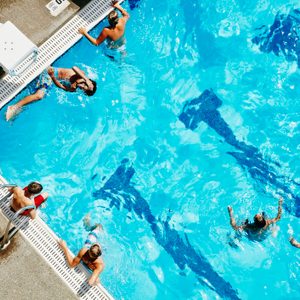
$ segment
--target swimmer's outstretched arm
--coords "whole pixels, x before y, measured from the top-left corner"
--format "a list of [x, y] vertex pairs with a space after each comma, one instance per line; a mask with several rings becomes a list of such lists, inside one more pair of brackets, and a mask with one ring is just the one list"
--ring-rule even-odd
[[102, 261], [98, 263], [96, 268], [93, 272], [91, 277], [90, 278], [88, 282], [91, 285], [95, 285], [97, 283], [98, 279], [99, 276], [102, 271], [103, 271], [104, 267], [104, 263]]
[[281, 219], [282, 211], [282, 205], [283, 201], [282, 197], [281, 197], [278, 202], [278, 212], [276, 217], [272, 219], [267, 220], [267, 224], [269, 225], [275, 223]]
[[79, 264], [81, 260], [81, 258], [83, 254], [81, 252], [84, 250], [82, 249], [80, 250], [77, 256], [73, 258], [69, 250], [65, 241], [60, 239], [58, 242], [58, 243], [60, 247], [63, 251], [66, 257], [67, 262], [70, 268], [73, 268]]
[[290, 239], [291, 246], [292, 245], [297, 248], [300, 248], [300, 243], [298, 243], [292, 236]]
[[101, 44], [108, 36], [107, 32], [107, 28], [104, 28], [100, 34], [97, 39], [93, 38], [90, 34], [88, 34], [85, 28], [79, 28], [78, 32], [86, 37], [93, 45], [97, 46]]
[[126, 20], [127, 21], [130, 17], [129, 13], [125, 10], [119, 5], [118, 1], [117, 0], [114, 4], [113, 2], [113, 7], [119, 10], [123, 16]]
[[237, 227], [236, 222], [233, 215], [233, 211], [231, 206], [226, 207], [228, 208], [228, 212], [230, 217], [230, 223], [233, 229], [237, 230], [245, 228], [242, 226], [238, 226]]

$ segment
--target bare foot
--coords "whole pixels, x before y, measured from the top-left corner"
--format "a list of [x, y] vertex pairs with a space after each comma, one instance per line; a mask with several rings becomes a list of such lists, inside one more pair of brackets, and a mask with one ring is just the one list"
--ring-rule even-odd
[[6, 114], [6, 121], [8, 121], [12, 119], [14, 117], [21, 112], [21, 108], [16, 105], [10, 105], [12, 106], [8, 106]]
[[90, 218], [90, 213], [88, 213], [84, 218], [83, 220], [84, 226], [87, 231], [90, 231], [91, 223], [90, 225], [91, 216]]

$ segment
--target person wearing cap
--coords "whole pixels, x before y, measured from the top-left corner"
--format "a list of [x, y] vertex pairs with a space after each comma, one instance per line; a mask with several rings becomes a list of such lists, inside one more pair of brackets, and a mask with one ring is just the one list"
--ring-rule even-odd
[[112, 6], [121, 12], [122, 17], [119, 18], [117, 11], [114, 10], [109, 13], [108, 16], [109, 27], [105, 27], [97, 38], [93, 38], [90, 34], [88, 34], [86, 28], [80, 28], [78, 32], [83, 35], [93, 44], [97, 46], [104, 42], [106, 40], [108, 49], [113, 50], [125, 51], [125, 36], [124, 38], [126, 24], [130, 16], [129, 16], [128, 12], [121, 7], [118, 2], [114, 2]]
[[16, 212], [22, 208], [33, 205], [35, 208], [30, 209], [23, 212], [21, 215], [28, 215], [31, 219], [35, 218], [37, 214], [36, 210], [42, 203], [46, 201], [48, 197], [48, 193], [47, 192], [41, 193], [42, 189], [43, 191], [43, 186], [38, 182], [37, 181], [33, 181], [27, 186], [23, 189], [17, 186], [10, 187], [9, 190], [13, 195], [13, 196], [10, 202], [10, 207], [13, 212]]
[[72, 257], [70, 252], [65, 241], [63, 240], [59, 240], [58, 243], [61, 248], [65, 254], [68, 265], [72, 268], [76, 267], [81, 261], [92, 271], [92, 274], [88, 281], [89, 285], [96, 285], [99, 281], [99, 274], [103, 271], [104, 267], [104, 263], [101, 257], [102, 251], [100, 244], [98, 243], [99, 235], [102, 229], [102, 224], [95, 224], [94, 226], [90, 226], [89, 215], [87, 215], [84, 220], [86, 229], [88, 228], [90, 231], [85, 242], [84, 247], [80, 249], [76, 257]]

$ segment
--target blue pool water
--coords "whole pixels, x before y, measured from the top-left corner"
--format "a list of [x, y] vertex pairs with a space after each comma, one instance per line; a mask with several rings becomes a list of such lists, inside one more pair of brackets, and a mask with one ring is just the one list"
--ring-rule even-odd
[[[300, 299], [300, 251], [290, 246], [288, 238], [292, 232], [300, 241], [299, 150], [300, 123], [299, 102], [300, 93], [299, 48], [298, 37], [300, 22], [297, 1], [240, 0], [212, 1], [181, 0], [167, 1], [142, 0], [125, 4], [132, 14], [127, 29], [127, 56], [122, 63], [117, 63], [104, 56], [101, 47], [96, 48], [83, 39], [53, 65], [65, 67], [79, 66], [98, 82], [98, 91], [94, 97], [87, 97], [82, 94], [68, 94], [55, 89], [43, 100], [25, 109], [12, 124], [1, 121], [0, 129], [1, 151], [1, 174], [10, 181], [23, 185], [33, 179], [41, 181], [51, 196], [41, 214], [46, 223], [65, 240], [74, 253], [82, 246], [86, 236], [82, 220], [88, 212], [94, 221], [103, 223], [104, 231], [101, 240], [104, 250], [105, 270], [100, 280], [116, 299]], [[276, 217], [278, 196], [284, 196], [284, 209], [281, 221], [271, 229], [272, 233], [263, 242], [253, 242], [244, 237], [233, 247], [229, 245], [231, 231], [226, 205], [232, 205], [237, 219], [241, 221], [263, 210], [271, 217]], [[19, 94], [13, 102], [17, 101], [29, 93], [31, 86]], [[91, 34], [99, 33], [104, 24], [100, 24]]]

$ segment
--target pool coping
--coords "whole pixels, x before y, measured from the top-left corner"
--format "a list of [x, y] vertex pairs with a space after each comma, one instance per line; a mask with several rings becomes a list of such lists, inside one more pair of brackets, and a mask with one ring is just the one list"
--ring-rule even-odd
[[[104, 0], [92, 0], [69, 21], [60, 29], [38, 48], [38, 54], [35, 60], [26, 71], [23, 72], [21, 76], [13, 76], [8, 74], [0, 80], [0, 109], [9, 102], [45, 69], [61, 56], [83, 37], [78, 32], [78, 28], [84, 27], [88, 30], [90, 30], [106, 17], [113, 8], [110, 1]], [[18, 72], [24, 69], [32, 59], [31, 55], [17, 67], [15, 71]]]

